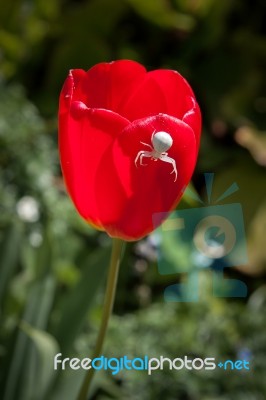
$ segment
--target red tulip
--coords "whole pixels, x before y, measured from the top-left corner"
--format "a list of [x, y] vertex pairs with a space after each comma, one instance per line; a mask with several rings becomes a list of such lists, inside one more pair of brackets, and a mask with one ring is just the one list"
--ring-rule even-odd
[[97, 64], [87, 72], [77, 69], [70, 71], [60, 95], [59, 118], [59, 142], [62, 171], [68, 191], [78, 211], [84, 219], [99, 229], [104, 230], [111, 236], [129, 240], [136, 240], [146, 235], [154, 229], [153, 220], [153, 213], [166, 213], [175, 208], [191, 178], [196, 163], [201, 129], [201, 117], [199, 108], [192, 90], [184, 78], [177, 71], [167, 70], [155, 70], [148, 73], [143, 66], [136, 62], [127, 60], [121, 60], [114, 62]]

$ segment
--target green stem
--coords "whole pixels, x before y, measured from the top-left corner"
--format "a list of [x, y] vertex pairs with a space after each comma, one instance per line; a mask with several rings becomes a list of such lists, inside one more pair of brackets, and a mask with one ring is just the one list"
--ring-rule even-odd
[[[102, 317], [101, 324], [96, 343], [95, 348], [92, 359], [99, 357], [102, 351], [104, 341], [107, 330], [108, 324], [109, 319], [112, 312], [114, 301], [117, 283], [118, 273], [121, 259], [121, 255], [124, 243], [123, 240], [114, 238], [112, 244], [112, 251], [109, 269], [106, 289], [104, 301]], [[92, 368], [88, 370], [88, 371], [85, 377], [80, 391], [77, 400], [87, 400], [87, 396], [94, 373], [95, 370]]]

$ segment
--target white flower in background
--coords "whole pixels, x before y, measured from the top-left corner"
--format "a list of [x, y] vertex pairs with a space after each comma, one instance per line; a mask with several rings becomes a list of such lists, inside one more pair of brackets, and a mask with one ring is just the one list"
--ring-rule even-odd
[[40, 213], [39, 212], [39, 206], [38, 202], [32, 197], [30, 196], [24, 196], [17, 202], [16, 206], [16, 210], [18, 215], [20, 219], [26, 222], [34, 222], [38, 221]]
[[38, 247], [42, 244], [43, 238], [41, 233], [36, 231], [30, 233], [29, 238], [30, 244], [34, 247]]
[[46, 171], [42, 173], [41, 172], [38, 178], [38, 185], [40, 188], [41, 189], [46, 189], [51, 187], [52, 180], [52, 176], [50, 172]]

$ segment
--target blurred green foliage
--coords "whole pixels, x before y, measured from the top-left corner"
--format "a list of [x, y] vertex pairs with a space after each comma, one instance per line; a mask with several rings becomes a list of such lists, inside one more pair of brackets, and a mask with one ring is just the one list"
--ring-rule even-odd
[[[59, 372], [53, 371], [53, 355], [61, 351], [64, 357], [90, 355], [100, 318], [104, 278], [110, 251], [110, 239], [103, 233], [96, 232], [80, 219], [65, 192], [60, 172], [57, 150], [57, 105], [59, 92], [69, 68], [89, 68], [97, 62], [128, 58], [141, 62], [149, 69], [162, 68], [177, 69], [188, 79], [195, 91], [202, 109], [204, 128], [198, 165], [193, 180], [194, 188], [204, 197], [203, 172], [216, 172], [212, 198], [217, 199], [235, 180], [241, 189], [223, 203], [240, 202], [243, 207], [248, 245], [248, 265], [231, 268], [229, 274], [246, 282], [249, 292], [247, 300], [214, 298], [211, 293], [211, 271], [201, 271], [201, 294], [199, 303], [163, 303], [163, 291], [166, 286], [182, 280], [184, 276], [161, 276], [157, 270], [157, 249], [152, 237], [127, 246], [120, 276], [114, 316], [111, 323], [105, 350], [106, 356], [153, 357], [158, 355], [173, 358], [189, 354], [201, 357], [238, 358], [247, 350], [251, 358], [252, 370], [246, 373], [216, 370], [209, 373], [163, 370], [150, 376], [140, 371], [125, 371], [116, 376], [98, 372], [92, 389], [91, 398], [99, 400], [109, 399], [228, 400], [264, 400], [266, 391], [264, 376], [266, 368], [265, 316], [266, 216], [266, 138], [265, 134], [266, 112], [266, 3], [262, 0], [223, 0], [48, 0], [11, 0], [0, 3], [0, 316], [0, 398], [4, 400], [75, 400], [83, 373], [69, 369]], [[179, 208], [199, 206], [186, 195]], [[176, 244], [176, 261], [187, 256]]]

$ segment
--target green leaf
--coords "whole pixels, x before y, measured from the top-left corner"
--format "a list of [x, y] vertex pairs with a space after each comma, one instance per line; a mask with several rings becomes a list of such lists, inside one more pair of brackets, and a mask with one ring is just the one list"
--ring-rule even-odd
[[194, 18], [187, 14], [176, 12], [173, 7], [172, 9], [167, 2], [160, 0], [127, 0], [128, 3], [143, 17], [161, 27], [166, 28], [176, 28], [181, 29], [186, 31], [190, 31], [194, 27], [195, 23]]
[[81, 328], [85, 318], [91, 306], [96, 293], [102, 281], [108, 266], [108, 261], [110, 253], [110, 247], [106, 248], [100, 248], [93, 253], [88, 255], [88, 257], [84, 260], [86, 265], [81, 274], [80, 280], [66, 298], [61, 307], [60, 314], [61, 314], [58, 326], [55, 335], [61, 347], [61, 349], [64, 354], [70, 350], [77, 335]]
[[43, 398], [48, 389], [50, 384], [54, 377], [53, 361], [54, 357], [59, 351], [59, 347], [56, 341], [53, 336], [46, 332], [34, 328], [26, 322], [22, 321], [20, 325], [22, 330], [28, 335], [33, 342], [36, 347], [38, 358], [36, 365], [34, 388], [35, 394], [33, 397], [34, 399], [39, 400]]
[[20, 249], [20, 245], [21, 237], [22, 232], [21, 225], [17, 223], [10, 224], [10, 226], [6, 234], [5, 238], [1, 244], [0, 251], [0, 267], [1, 265], [0, 274], [0, 304], [3, 299], [6, 291], [8, 288], [9, 282], [16, 268]]
[[[35, 352], [24, 333], [20, 330], [17, 335], [14, 347], [10, 366], [9, 368], [5, 392], [4, 400], [12, 400], [17, 398], [17, 393], [20, 393], [20, 400], [23, 399], [28, 400], [36, 389], [36, 371], [38, 372], [36, 357]], [[40, 330], [46, 328], [54, 296], [55, 283], [53, 277], [49, 276], [41, 282], [36, 282], [32, 287], [29, 294], [23, 317], [24, 324], [33, 325], [37, 326]], [[39, 390], [37, 398], [39, 400], [41, 392]]]

